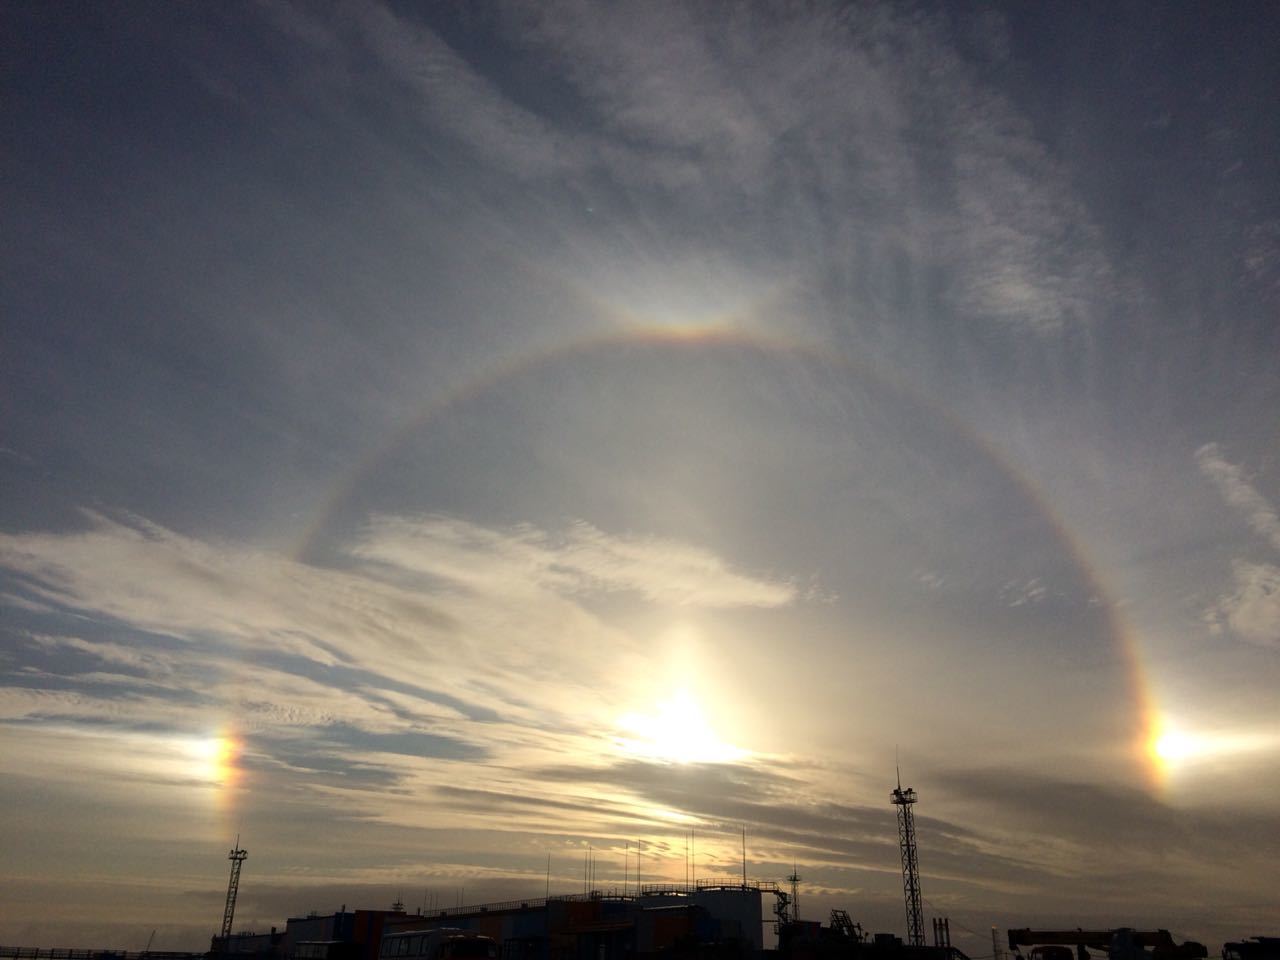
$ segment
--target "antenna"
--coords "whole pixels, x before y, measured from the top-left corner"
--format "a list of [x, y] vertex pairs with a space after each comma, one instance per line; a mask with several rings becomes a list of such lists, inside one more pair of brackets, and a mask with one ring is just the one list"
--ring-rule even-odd
[[240, 835], [237, 834], [235, 846], [228, 854], [228, 858], [231, 862], [230, 876], [221, 932], [221, 936], [224, 942], [224, 949], [226, 949], [226, 941], [231, 935], [239, 882], [242, 865], [247, 856], [247, 851], [240, 847]]
[[745, 890], [747, 886], [746, 847], [746, 839], [745, 824], [742, 827], [742, 883]]
[[545, 898], [549, 900], [549, 886], [551, 867], [551, 855], [549, 851], [547, 857], [546, 880]]
[[791, 883], [792, 920], [798, 922], [800, 918], [798, 907], [798, 888], [802, 878], [799, 876], [796, 864], [793, 861], [793, 873], [785, 879]]
[[908, 945], [913, 946], [925, 946], [916, 839], [912, 807], [917, 801], [916, 792], [911, 788], [902, 789], [899, 770], [898, 775], [898, 786], [891, 794], [891, 802], [898, 807], [898, 822], [903, 878], [904, 897], [908, 924]]

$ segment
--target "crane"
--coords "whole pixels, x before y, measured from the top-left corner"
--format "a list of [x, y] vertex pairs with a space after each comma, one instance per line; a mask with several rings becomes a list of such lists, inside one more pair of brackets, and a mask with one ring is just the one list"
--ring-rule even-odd
[[1022, 957], [1020, 946], [1032, 946], [1030, 960], [1070, 960], [1068, 947], [1075, 946], [1078, 960], [1089, 960], [1088, 949], [1105, 950], [1109, 960], [1201, 960], [1208, 955], [1204, 945], [1194, 941], [1177, 944], [1168, 930], [1144, 931], [1128, 928], [1118, 928], [1106, 931], [1081, 929], [1064, 931], [1038, 930], [1023, 928], [1008, 930], [1009, 947], [1018, 958]]

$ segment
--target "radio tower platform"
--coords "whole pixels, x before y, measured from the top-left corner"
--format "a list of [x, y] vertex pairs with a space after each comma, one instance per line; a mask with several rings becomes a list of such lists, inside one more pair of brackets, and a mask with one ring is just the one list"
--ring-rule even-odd
[[897, 788], [891, 792], [891, 802], [898, 807], [898, 822], [905, 901], [908, 926], [908, 944], [912, 946], [924, 946], [922, 904], [918, 868], [917, 848], [912, 806], [917, 802], [917, 794], [911, 787], [903, 789], [899, 770]]
[[240, 838], [237, 834], [235, 847], [230, 851], [228, 858], [231, 862], [230, 876], [221, 932], [225, 950], [225, 942], [231, 935], [240, 875], [243, 862], [247, 857], [247, 851], [239, 847]]

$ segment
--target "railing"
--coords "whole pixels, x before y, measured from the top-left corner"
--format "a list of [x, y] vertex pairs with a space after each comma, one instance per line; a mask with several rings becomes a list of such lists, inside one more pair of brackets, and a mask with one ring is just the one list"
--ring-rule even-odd
[[[637, 895], [632, 888], [621, 891], [616, 888], [580, 893], [553, 895], [549, 897], [524, 899], [453, 907], [426, 911], [414, 914], [406, 914], [406, 917], [443, 918], [544, 907], [551, 901], [587, 902], [609, 899], [633, 899]], [[775, 881], [749, 881], [745, 884], [738, 878], [703, 878], [692, 884], [666, 883], [642, 884], [638, 895], [687, 894], [712, 889], [749, 890], [772, 893], [779, 889]], [[151, 954], [158, 960], [166, 960], [160, 954]], [[86, 960], [86, 958], [74, 957], [69, 960]], [[5, 955], [0, 954], [0, 960], [5, 960]], [[41, 960], [48, 955], [43, 953]]]
[[776, 882], [750, 880], [745, 883], [739, 878], [705, 878], [697, 880], [695, 884], [667, 883], [641, 885], [641, 894], [682, 893], [694, 893], [713, 889], [732, 890], [745, 890], [772, 893], [779, 889]]
[[439, 918], [544, 907], [551, 901], [568, 901], [581, 902], [605, 899], [622, 899], [631, 895], [613, 891], [595, 890], [587, 893], [563, 894], [539, 898], [526, 898], [518, 900], [485, 903], [430, 910], [413, 914], [405, 914], [406, 917]]
[[529, 898], [516, 900], [450, 907], [405, 915], [406, 917], [439, 918], [545, 907], [550, 902], [557, 901], [586, 902], [607, 899], [631, 899], [635, 894], [621, 892], [615, 890], [595, 890], [585, 893], [563, 894], [540, 898]]

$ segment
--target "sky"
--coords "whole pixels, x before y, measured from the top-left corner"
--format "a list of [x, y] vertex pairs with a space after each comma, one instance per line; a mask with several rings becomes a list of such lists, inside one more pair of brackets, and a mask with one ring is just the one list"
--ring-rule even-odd
[[0, 942], [49, 947], [203, 949], [220, 924], [232, 844], [247, 848], [235, 927], [261, 930], [312, 910], [429, 906], [581, 891], [586, 856], [601, 887], [740, 874], [770, 881], [798, 870], [803, 918], [842, 908], [870, 929], [906, 933], [892, 787], [914, 786], [925, 915], [950, 917], [956, 946], [989, 955], [991, 926], [1162, 927], [1206, 943], [1277, 931], [1280, 881], [1280, 14], [1261, 4], [404, 3], [4, 4], [0, 399]]

